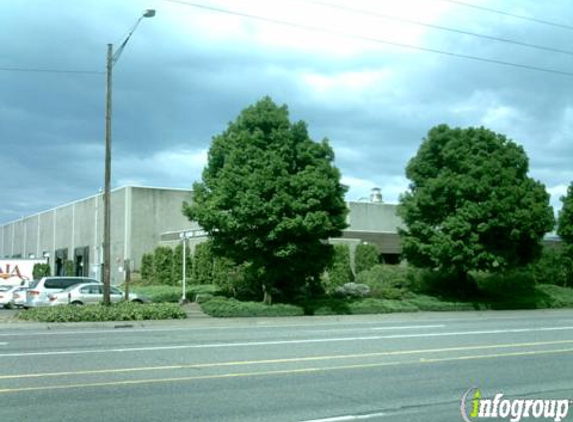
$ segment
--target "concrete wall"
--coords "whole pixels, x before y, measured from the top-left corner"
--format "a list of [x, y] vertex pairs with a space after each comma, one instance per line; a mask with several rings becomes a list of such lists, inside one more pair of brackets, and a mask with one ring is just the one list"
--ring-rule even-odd
[[40, 257], [44, 256], [44, 253], [48, 254], [53, 257], [54, 249], [54, 232], [55, 234], [54, 226], [54, 222], [55, 210], [52, 210], [38, 214], [39, 236], [39, 244], [37, 248], [37, 256]]
[[186, 190], [132, 187], [131, 192], [132, 203], [131, 212], [131, 241], [129, 257], [132, 262], [132, 270], [139, 271], [142, 255], [153, 251], [160, 244], [162, 232], [180, 231], [200, 228], [197, 224], [189, 221], [182, 213], [183, 201], [191, 202], [192, 198], [191, 191]]
[[404, 228], [404, 225], [400, 217], [397, 217], [396, 210], [397, 205], [391, 204], [364, 202], [349, 202], [348, 205], [350, 211], [347, 218], [348, 226], [347, 231], [357, 232], [361, 231], [375, 233], [396, 233], [398, 228]]
[[[197, 223], [189, 221], [182, 213], [183, 202], [192, 200], [191, 190], [138, 187], [122, 187], [111, 191], [111, 279], [113, 284], [122, 284], [124, 260], [129, 259], [132, 271], [139, 271], [142, 254], [151, 252], [160, 244], [176, 245], [180, 242], [179, 233], [184, 231], [201, 230]], [[67, 249], [67, 260], [73, 260], [75, 249], [88, 248], [89, 254], [89, 274], [100, 278], [103, 236], [103, 194], [99, 194], [0, 226], [0, 256], [42, 257], [45, 253], [49, 254], [51, 266], [54, 271], [54, 258], [58, 250]], [[336, 242], [350, 243], [353, 248], [360, 242], [378, 243], [383, 253], [400, 253], [397, 229], [402, 223], [395, 213], [396, 206], [378, 203], [350, 202], [348, 206], [350, 210], [347, 220], [350, 226]], [[207, 238], [202, 235], [188, 240], [190, 249]]]
[[[84, 264], [94, 268], [99, 267], [101, 246], [103, 235], [103, 202], [101, 194], [68, 204], [3, 225], [0, 229], [0, 256], [7, 256], [20, 255], [25, 258], [32, 256], [40, 258], [47, 254], [53, 273], [56, 251], [67, 248], [67, 260], [73, 260], [76, 248], [89, 248], [89, 261]], [[124, 197], [120, 189], [112, 191], [111, 199], [112, 211], [112, 252], [123, 257], [123, 253], [117, 254], [118, 249], [123, 251], [124, 203]], [[117, 264], [112, 272], [117, 280]], [[89, 271], [90, 276], [98, 276], [97, 272]]]

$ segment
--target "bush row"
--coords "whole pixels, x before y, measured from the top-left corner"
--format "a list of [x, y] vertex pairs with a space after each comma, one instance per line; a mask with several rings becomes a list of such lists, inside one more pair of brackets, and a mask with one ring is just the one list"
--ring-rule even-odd
[[299, 306], [284, 304], [275, 304], [270, 306], [259, 302], [241, 302], [232, 298], [215, 297], [201, 304], [202, 310], [207, 314], [214, 317], [268, 317], [291, 316], [300, 316], [304, 315], [303, 309]]
[[152, 320], [175, 319], [182, 319], [186, 318], [186, 314], [179, 306], [174, 304], [159, 303], [142, 305], [140, 304], [124, 302], [108, 306], [100, 305], [72, 306], [72, 305], [52, 307], [29, 309], [19, 313], [18, 318], [24, 320], [53, 323], [54, 322], [90, 322], [113, 321], [131, 321]]
[[[181, 286], [155, 285], [130, 285], [130, 291], [142, 294], [150, 298], [153, 303], [177, 303], [180, 301], [182, 294], [182, 290]], [[187, 300], [192, 302], [204, 299], [199, 298], [211, 297], [221, 295], [221, 290], [218, 286], [211, 284], [204, 285], [190, 285], [186, 287], [186, 296]]]
[[[185, 259], [185, 267], [186, 283], [191, 284], [216, 284], [223, 288], [225, 288], [233, 274], [238, 268], [229, 260], [217, 257], [213, 254], [210, 242], [205, 242], [195, 246], [194, 255], [190, 253], [189, 248], [186, 248]], [[176, 286], [181, 285], [183, 277], [183, 245], [178, 245], [173, 249], [166, 246], [159, 246], [153, 252], [142, 255], [140, 274], [142, 284]]]
[[399, 312], [438, 311], [452, 311], [473, 310], [474, 306], [470, 303], [448, 302], [442, 302], [435, 298], [423, 296], [418, 296], [409, 300], [393, 300], [372, 298], [351, 300], [336, 298], [327, 298], [305, 301], [296, 305], [278, 304], [268, 306], [258, 302], [241, 302], [231, 298], [215, 298], [201, 304], [203, 311], [207, 314], [214, 317], [280, 317], [310, 315], [344, 315], [375, 314]]

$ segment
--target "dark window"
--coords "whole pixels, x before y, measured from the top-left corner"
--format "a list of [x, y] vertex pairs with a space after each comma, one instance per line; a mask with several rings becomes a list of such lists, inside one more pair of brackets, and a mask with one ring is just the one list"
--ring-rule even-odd
[[86, 247], [81, 247], [75, 248], [74, 253], [74, 276], [85, 276], [89, 275], [89, 247], [85, 246]]
[[73, 279], [63, 279], [62, 281], [63, 287], [61, 288], [67, 288], [77, 284], [79, 284], [83, 282], [83, 280]]
[[91, 289], [91, 294], [103, 294], [102, 290], [102, 286], [98, 285], [95, 285], [90, 287]]
[[381, 254], [381, 258], [382, 262], [386, 264], [395, 265], [400, 264], [401, 258], [400, 254]]
[[44, 287], [48, 289], [61, 289], [65, 288], [63, 285], [63, 280], [65, 279], [46, 279], [45, 284], [44, 282]]
[[65, 264], [66, 266], [66, 262], [68, 259], [68, 249], [66, 248], [62, 248], [64, 249], [59, 249], [55, 251], [55, 273], [54, 275], [58, 276], [71, 275], [65, 273], [66, 269]]

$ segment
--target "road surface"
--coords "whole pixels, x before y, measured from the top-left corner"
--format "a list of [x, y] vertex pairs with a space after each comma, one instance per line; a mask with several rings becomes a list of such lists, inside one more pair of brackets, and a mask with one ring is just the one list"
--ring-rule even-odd
[[[573, 311], [527, 311], [399, 314], [370, 316], [284, 318], [276, 319], [203, 319], [165, 322], [58, 325], [14, 323], [0, 324], [0, 421], [79, 421], [118, 422], [137, 421], [256, 421], [273, 422], [404, 421], [435, 422], [462, 421], [460, 410], [461, 398], [469, 388], [479, 387], [483, 396], [492, 397], [500, 391], [508, 398], [553, 399], [573, 399]], [[566, 420], [573, 420], [573, 408]]]

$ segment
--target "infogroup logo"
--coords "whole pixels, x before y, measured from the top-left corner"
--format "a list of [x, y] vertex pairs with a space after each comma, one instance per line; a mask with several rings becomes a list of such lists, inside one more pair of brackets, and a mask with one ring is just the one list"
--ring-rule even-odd
[[481, 390], [476, 387], [472, 387], [463, 394], [460, 407], [462, 418], [465, 422], [474, 422], [487, 419], [506, 419], [512, 422], [519, 422], [523, 420], [539, 420], [559, 422], [563, 420], [568, 414], [569, 408], [572, 403], [570, 399], [510, 399], [504, 398], [504, 393], [497, 393], [490, 399], [482, 397]]

